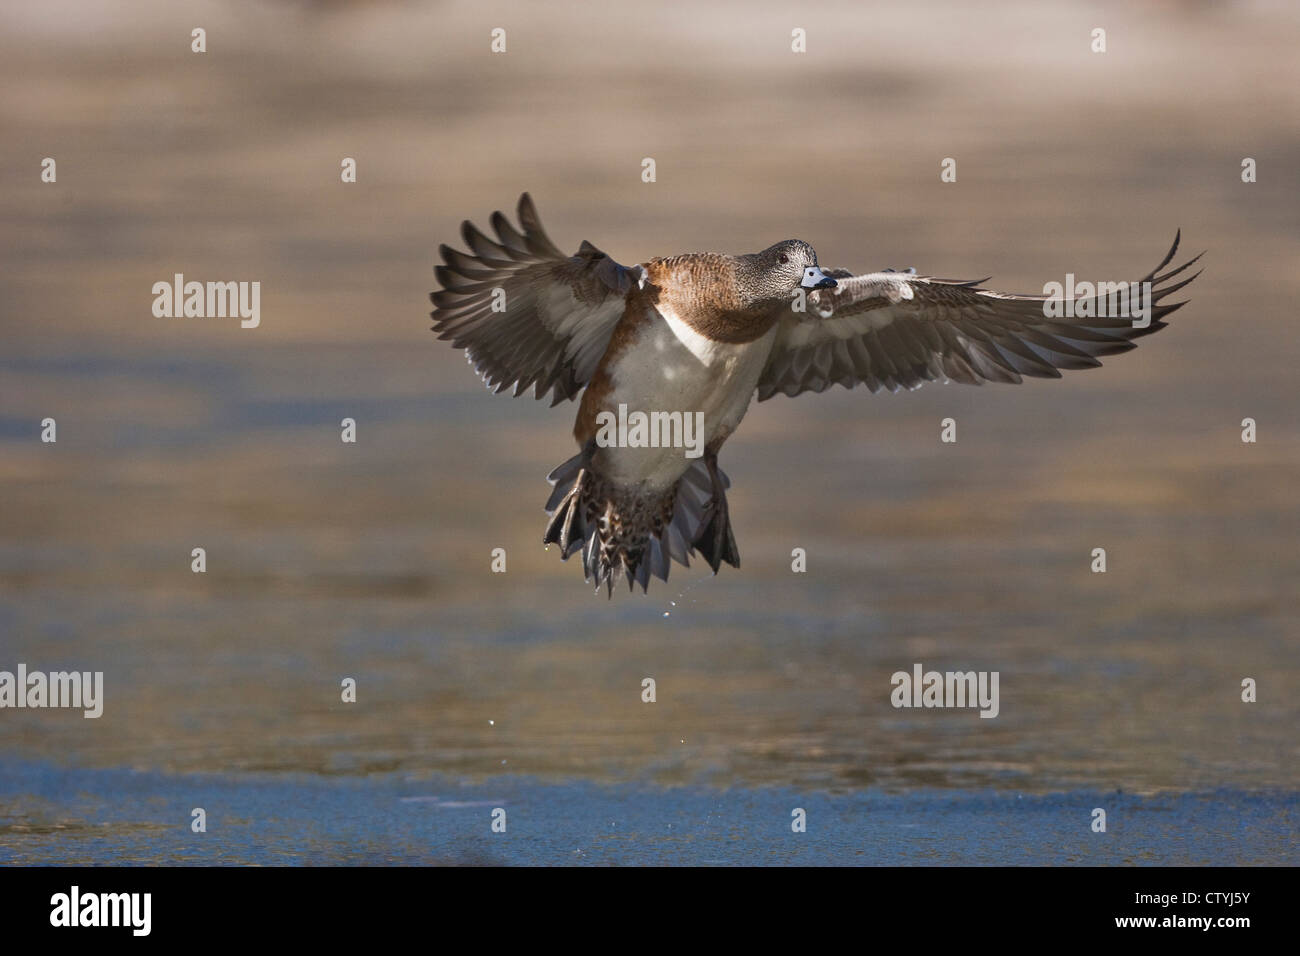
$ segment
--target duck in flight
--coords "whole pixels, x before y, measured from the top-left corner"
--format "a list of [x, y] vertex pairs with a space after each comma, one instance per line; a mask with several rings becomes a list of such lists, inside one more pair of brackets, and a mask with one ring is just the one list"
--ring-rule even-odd
[[646, 591], [651, 573], [666, 581], [673, 560], [686, 566], [695, 552], [717, 573], [723, 561], [739, 568], [740, 560], [727, 505], [728, 478], [718, 466], [718, 452], [745, 415], [752, 401], [863, 384], [871, 391], [913, 389], [927, 383], [1020, 383], [1024, 377], [1059, 378], [1064, 370], [1096, 368], [1100, 357], [1130, 350], [1135, 339], [1164, 327], [1163, 319], [1186, 302], [1163, 302], [1200, 273], [1172, 282], [1201, 256], [1167, 271], [1180, 240], [1148, 276], [1144, 320], [1110, 313], [1106, 294], [1070, 298], [999, 293], [969, 282], [888, 271], [863, 274], [821, 268], [810, 244], [790, 239], [750, 255], [684, 254], [624, 267], [585, 240], [574, 255], [564, 255], [548, 238], [527, 192], [518, 200], [518, 228], [498, 211], [491, 218], [495, 241], [466, 221], [461, 230], [468, 254], [442, 244], [432, 329], [459, 349], [491, 390], [552, 397], [552, 405], [580, 397], [574, 429], [579, 452], [552, 471], [545, 544], [556, 543], [564, 559], [580, 551], [586, 579], [609, 594], [619, 576]]

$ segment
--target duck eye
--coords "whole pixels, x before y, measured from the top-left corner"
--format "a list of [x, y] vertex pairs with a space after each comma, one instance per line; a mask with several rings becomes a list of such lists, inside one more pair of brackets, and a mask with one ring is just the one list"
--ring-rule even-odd
[[779, 263], [784, 264], [789, 263], [789, 257], [785, 254], [781, 254], [779, 257]]

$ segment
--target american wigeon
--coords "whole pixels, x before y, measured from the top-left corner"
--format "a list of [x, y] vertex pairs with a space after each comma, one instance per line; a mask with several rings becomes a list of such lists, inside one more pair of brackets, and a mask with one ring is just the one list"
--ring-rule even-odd
[[495, 242], [466, 221], [461, 231], [470, 255], [442, 245], [432, 328], [466, 356], [490, 388], [552, 396], [552, 405], [582, 395], [573, 432], [580, 452], [552, 471], [545, 543], [557, 543], [564, 558], [581, 549], [586, 579], [612, 592], [615, 576], [647, 588], [650, 573], [667, 580], [672, 559], [686, 566], [690, 552], [700, 552], [716, 574], [722, 561], [740, 567], [724, 491], [730, 484], [717, 463], [718, 452], [753, 400], [865, 384], [871, 391], [913, 389], [927, 382], [1021, 382], [1023, 376], [1060, 378], [1060, 370], [1097, 367], [1098, 357], [1133, 349], [1133, 339], [1164, 327], [1163, 318], [1183, 304], [1160, 301], [1196, 277], [1168, 283], [1197, 259], [1157, 276], [1174, 256], [1179, 240], [1147, 277], [1146, 322], [1115, 313], [1108, 289], [1086, 288], [1080, 296], [1007, 295], [966, 282], [889, 271], [857, 275], [841, 270], [823, 272], [809, 243], [788, 239], [753, 255], [686, 254], [623, 267], [587, 241], [567, 257], [547, 237], [527, 193], [518, 200], [519, 231], [499, 212], [492, 214]]

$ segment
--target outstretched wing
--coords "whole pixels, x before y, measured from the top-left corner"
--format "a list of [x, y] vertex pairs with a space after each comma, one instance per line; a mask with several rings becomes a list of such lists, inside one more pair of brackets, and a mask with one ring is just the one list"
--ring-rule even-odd
[[518, 203], [519, 232], [499, 210], [490, 219], [498, 241], [491, 240], [466, 220], [461, 229], [470, 255], [443, 245], [439, 248], [445, 264], [434, 269], [441, 289], [432, 293], [434, 330], [456, 348], [464, 348], [476, 372], [498, 393], [513, 386], [515, 397], [532, 385], [536, 399], [551, 391], [554, 405], [574, 397], [590, 380], [623, 311], [625, 294], [641, 276], [640, 267], [625, 268], [584, 240], [577, 254], [566, 257], [546, 236], [530, 196], [524, 192]]
[[1165, 327], [1161, 319], [1185, 303], [1160, 304], [1162, 299], [1192, 281], [1200, 272], [1174, 284], [1168, 282], [1200, 258], [1157, 276], [1174, 256], [1180, 240], [1177, 235], [1168, 255], [1141, 283], [1150, 282], [1150, 325], [1136, 328], [1128, 314], [1118, 315], [1106, 292], [1065, 302], [1048, 296], [1004, 294], [979, 287], [980, 280], [966, 282], [890, 272], [854, 276], [843, 270], [827, 273], [838, 280], [838, 287], [809, 293], [806, 313], [787, 312], [782, 318], [771, 356], [757, 386], [760, 401], [779, 393], [793, 396], [807, 390], [821, 392], [838, 383], [849, 389], [862, 382], [872, 391], [913, 389], [930, 380], [980, 384], [986, 381], [1020, 383], [1023, 376], [1060, 378], [1060, 370], [1099, 367], [1098, 357], [1135, 348], [1131, 340]]

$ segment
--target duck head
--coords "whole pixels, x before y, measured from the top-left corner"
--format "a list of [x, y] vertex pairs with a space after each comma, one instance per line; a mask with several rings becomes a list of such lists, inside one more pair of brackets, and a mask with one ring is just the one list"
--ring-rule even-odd
[[822, 272], [813, 247], [802, 240], [784, 240], [760, 252], [737, 257], [737, 288], [745, 305], [753, 307], [788, 302], [798, 289], [810, 290], [836, 287], [836, 280]]

